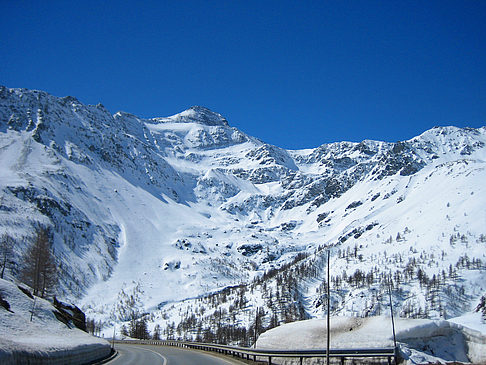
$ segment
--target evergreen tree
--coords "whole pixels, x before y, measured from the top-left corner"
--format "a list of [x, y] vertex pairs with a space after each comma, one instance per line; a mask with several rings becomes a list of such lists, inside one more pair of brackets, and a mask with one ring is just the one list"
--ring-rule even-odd
[[95, 320], [93, 319], [88, 318], [86, 321], [86, 328], [88, 333], [93, 334], [95, 333]]
[[129, 333], [125, 325], [123, 324], [120, 331], [122, 336], [126, 336], [127, 338], [129, 335]]
[[160, 326], [158, 323], [154, 328], [154, 332], [152, 338], [154, 340], [160, 340], [161, 338], [161, 331]]
[[131, 292], [125, 293], [124, 289], [121, 289], [118, 295], [118, 299], [112, 312], [112, 318], [120, 321], [135, 320], [141, 316], [143, 306], [141, 298], [143, 291], [138, 283], [132, 290]]
[[145, 318], [142, 318], [138, 320], [132, 320], [130, 321], [129, 330], [130, 337], [140, 339], [146, 339], [150, 338], [150, 335], [148, 331], [147, 322]]

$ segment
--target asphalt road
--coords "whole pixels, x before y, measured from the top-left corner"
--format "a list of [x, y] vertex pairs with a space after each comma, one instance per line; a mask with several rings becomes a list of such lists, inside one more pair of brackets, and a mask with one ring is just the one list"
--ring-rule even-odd
[[173, 347], [146, 345], [115, 344], [115, 348], [119, 354], [111, 361], [106, 363], [110, 365], [171, 365], [233, 365], [238, 363], [226, 360], [216, 356], [202, 352]]

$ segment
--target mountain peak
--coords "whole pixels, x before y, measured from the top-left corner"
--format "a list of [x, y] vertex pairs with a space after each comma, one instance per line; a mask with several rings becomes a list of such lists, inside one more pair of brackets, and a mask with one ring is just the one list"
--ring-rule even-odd
[[169, 119], [170, 121], [184, 123], [197, 123], [206, 125], [211, 126], [229, 126], [228, 122], [221, 114], [214, 112], [207, 108], [202, 106], [193, 106], [188, 109], [182, 112], [172, 116], [164, 119]]

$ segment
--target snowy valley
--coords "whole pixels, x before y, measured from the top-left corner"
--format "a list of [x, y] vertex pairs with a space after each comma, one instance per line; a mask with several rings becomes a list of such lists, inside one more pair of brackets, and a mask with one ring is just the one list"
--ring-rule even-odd
[[221, 115], [202, 107], [193, 107], [171, 117], [144, 119], [120, 111], [112, 115], [101, 105], [85, 105], [73, 97], [58, 98], [41, 91], [0, 87], [0, 233], [9, 235], [17, 242], [8, 275], [17, 276], [21, 257], [38, 223], [52, 228], [54, 252], [59, 271], [58, 297], [79, 303], [90, 318], [95, 318], [108, 332], [128, 321], [133, 311], [147, 319], [150, 330], [159, 325], [165, 337], [193, 339], [250, 345], [255, 342], [254, 333], [289, 322], [326, 316], [325, 299], [327, 250], [331, 249], [331, 315], [368, 317], [389, 314], [387, 279], [392, 279], [392, 302], [399, 318], [460, 319], [471, 315], [486, 292], [486, 128], [437, 127], [407, 141], [392, 143], [366, 140], [359, 143], [337, 142], [306, 150], [286, 150], [266, 143], [235, 128]]

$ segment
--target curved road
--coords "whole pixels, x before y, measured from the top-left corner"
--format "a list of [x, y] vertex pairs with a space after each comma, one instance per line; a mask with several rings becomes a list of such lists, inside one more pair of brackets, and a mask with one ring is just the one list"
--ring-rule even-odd
[[111, 361], [106, 363], [110, 365], [138, 365], [142, 364], [147, 365], [230, 365], [241, 364], [241, 362], [232, 362], [230, 359], [226, 360], [216, 356], [202, 352], [174, 347], [147, 345], [142, 345], [116, 344], [114, 348], [118, 351], [118, 355]]

